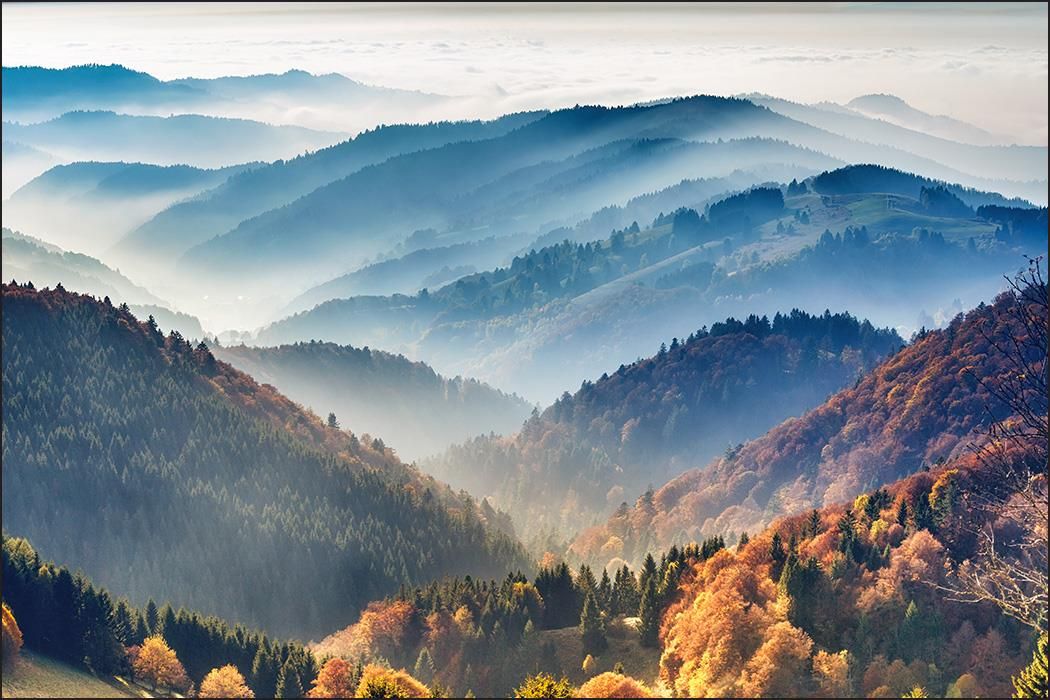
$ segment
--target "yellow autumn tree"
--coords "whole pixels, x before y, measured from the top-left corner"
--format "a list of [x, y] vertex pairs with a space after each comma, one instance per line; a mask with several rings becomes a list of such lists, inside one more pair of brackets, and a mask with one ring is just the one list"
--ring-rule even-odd
[[313, 682], [313, 687], [308, 694], [308, 698], [345, 698], [354, 696], [356, 688], [352, 683], [353, 675], [350, 664], [344, 659], [337, 657], [333, 657], [326, 662], [320, 670], [317, 677]]
[[765, 640], [743, 669], [740, 681], [741, 694], [747, 697], [793, 697], [800, 692], [800, 680], [805, 674], [805, 669], [809, 662], [813, 642], [806, 633], [785, 621], [774, 623], [767, 632]]
[[812, 660], [814, 675], [821, 690], [822, 697], [832, 698], [845, 697], [849, 694], [849, 681], [848, 677], [849, 665], [848, 652], [844, 650], [834, 654], [821, 650], [816, 653]]
[[175, 654], [160, 635], [154, 635], [145, 640], [133, 663], [133, 667], [136, 678], [149, 682], [154, 690], [159, 686], [171, 688], [183, 685], [186, 675], [185, 670]]
[[363, 669], [362, 675], [354, 696], [358, 698], [390, 697], [407, 698], [426, 698], [431, 696], [429, 688], [402, 669], [397, 671], [374, 664], [370, 664]]
[[614, 672], [605, 672], [592, 678], [579, 687], [575, 695], [580, 698], [654, 698], [652, 691], [635, 678]]
[[18, 655], [23, 643], [23, 637], [13, 614], [6, 603], [2, 605], [2, 661], [4, 669], [10, 669]]
[[254, 698], [254, 693], [246, 684], [244, 678], [234, 665], [226, 665], [220, 668], [212, 669], [202, 680], [199, 692], [199, 698]]

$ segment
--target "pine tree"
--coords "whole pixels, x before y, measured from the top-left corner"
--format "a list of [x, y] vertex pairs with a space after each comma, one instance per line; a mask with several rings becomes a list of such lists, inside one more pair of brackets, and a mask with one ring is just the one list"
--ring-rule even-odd
[[613, 590], [611, 581], [609, 576], [607, 570], [603, 569], [602, 576], [597, 589], [597, 596], [599, 605], [603, 611], [612, 614], [613, 596]]
[[416, 678], [428, 684], [433, 678], [435, 670], [435, 664], [428, 648], [424, 645], [420, 651], [415, 664], [413, 674]]
[[639, 628], [642, 646], [655, 647], [658, 641], [660, 611], [658, 603], [655, 576], [650, 578], [642, 593], [639, 611], [640, 622]]
[[771, 575], [774, 580], [779, 580], [787, 556], [784, 548], [781, 536], [779, 532], [774, 532], [771, 539], [770, 550], [770, 554], [772, 561]]
[[159, 617], [159, 629], [155, 630], [153, 634], [159, 634], [163, 636], [172, 635], [176, 626], [176, 615], [171, 605], [166, 603], [160, 612]]
[[277, 658], [275, 650], [271, 648], [268, 640], [264, 638], [263, 643], [259, 646], [252, 664], [250, 679], [250, 684], [257, 697], [261, 698], [268, 697], [276, 697], [276, 688], [280, 667], [279, 659]]
[[903, 527], [907, 526], [909, 518], [908, 504], [905, 498], [901, 497], [898, 501], [896, 513], [896, 522]]
[[1015, 690], [1014, 697], [1019, 698], [1048, 698], [1048, 635], [1044, 633], [1038, 640], [1031, 664], [1022, 670], [1019, 676], [1012, 678], [1012, 682]]
[[915, 500], [915, 502], [912, 506], [912, 517], [914, 526], [916, 530], [926, 529], [933, 533], [935, 529], [935, 516], [927, 495], [919, 494]]
[[810, 513], [807, 522], [806, 530], [811, 538], [820, 534], [821, 528], [821, 520], [819, 512], [814, 508]]
[[302, 698], [304, 693], [301, 681], [298, 673], [290, 659], [281, 667], [277, 680], [276, 687], [275, 698]]
[[147, 603], [145, 614], [145, 620], [147, 629], [150, 635], [158, 632], [159, 615], [157, 605], [151, 597]]
[[596, 599], [593, 591], [587, 591], [584, 601], [579, 626], [583, 642], [584, 651], [588, 653], [599, 654], [607, 648], [608, 644], [606, 637], [605, 625]]
[[642, 570], [639, 577], [639, 581], [640, 589], [644, 591], [650, 580], [655, 579], [657, 572], [657, 568], [656, 563], [651, 553], [647, 553], [643, 563]]

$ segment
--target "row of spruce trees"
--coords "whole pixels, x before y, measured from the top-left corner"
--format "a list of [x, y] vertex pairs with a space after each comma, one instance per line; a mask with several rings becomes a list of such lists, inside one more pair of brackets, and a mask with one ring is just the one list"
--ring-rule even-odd
[[152, 600], [141, 610], [124, 599], [114, 599], [107, 590], [95, 586], [84, 575], [43, 560], [27, 540], [4, 535], [2, 545], [3, 599], [16, 617], [27, 648], [101, 675], [131, 674], [128, 648], [141, 645], [148, 636], [161, 635], [183, 665], [190, 680], [198, 686], [210, 669], [231, 663], [242, 672], [256, 697], [302, 697], [318, 674], [316, 658], [301, 643], [271, 641], [265, 634], [194, 612], [165, 605], [158, 607]]

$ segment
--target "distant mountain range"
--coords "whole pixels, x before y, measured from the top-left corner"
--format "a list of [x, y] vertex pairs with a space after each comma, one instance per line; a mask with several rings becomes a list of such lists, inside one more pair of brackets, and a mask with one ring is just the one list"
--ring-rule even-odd
[[[518, 254], [509, 264], [465, 277], [426, 294], [356, 297], [332, 300], [263, 328], [254, 343], [277, 344], [313, 339], [366, 344], [402, 351], [449, 372], [473, 376], [544, 403], [593, 375], [593, 367], [615, 367], [651, 353], [653, 338], [684, 337], [699, 327], [730, 315], [773, 314], [787, 305], [819, 314], [834, 297], [880, 325], [917, 330], [919, 311], [934, 312], [976, 302], [999, 291], [1002, 273], [1046, 245], [1038, 223], [1046, 210], [1020, 207], [996, 194], [983, 193], [876, 166], [854, 166], [825, 172], [802, 183], [765, 187], [718, 199], [700, 210], [669, 211], [640, 226], [629, 226], [598, 242], [563, 242]], [[1001, 216], [1016, 218], [1016, 225], [1003, 225]]]
[[229, 178], [259, 165], [241, 165], [215, 169], [205, 169], [179, 165], [171, 166], [118, 162], [78, 162], [51, 168], [14, 192], [3, 206], [4, 225], [17, 230], [38, 232], [57, 245], [95, 254], [103, 254], [131, 230], [172, 204], [192, 197], [223, 183]]
[[297, 69], [283, 73], [224, 77], [210, 79], [190, 78], [163, 81], [145, 73], [120, 66], [95, 64], [56, 69], [33, 67], [3, 67], [3, 111], [5, 120], [24, 123], [45, 121], [71, 111], [114, 111], [128, 114], [162, 116], [186, 113], [252, 119], [278, 124], [296, 124], [315, 129], [353, 133], [383, 123], [418, 121], [423, 113], [440, 109], [447, 99], [441, 96], [365, 85], [338, 74], [314, 75]]

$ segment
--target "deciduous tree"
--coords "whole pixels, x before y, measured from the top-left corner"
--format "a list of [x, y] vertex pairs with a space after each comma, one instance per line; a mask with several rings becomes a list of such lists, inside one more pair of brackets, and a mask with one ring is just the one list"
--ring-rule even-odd
[[202, 680], [199, 691], [199, 698], [254, 698], [254, 693], [246, 684], [244, 678], [235, 666], [229, 664], [212, 670]]

